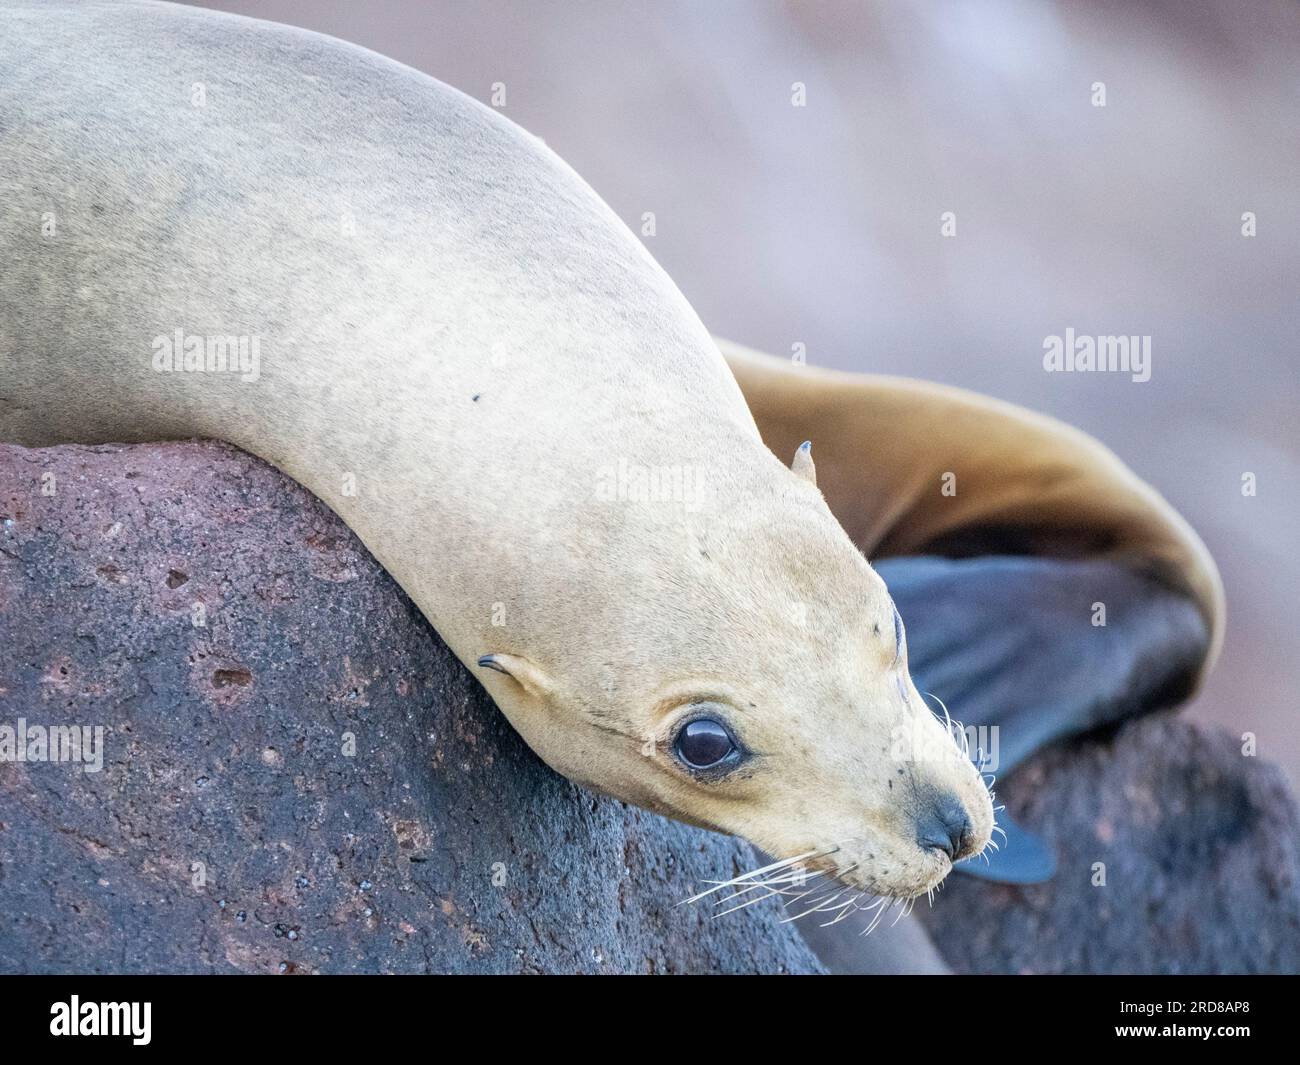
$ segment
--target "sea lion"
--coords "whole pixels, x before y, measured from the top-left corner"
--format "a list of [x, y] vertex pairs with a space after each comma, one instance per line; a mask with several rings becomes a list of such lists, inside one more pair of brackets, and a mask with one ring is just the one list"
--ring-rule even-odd
[[[903, 898], [923, 893], [990, 842], [994, 816], [985, 781], [932, 713], [909, 673], [909, 637], [884, 583], [843, 527], [885, 529], [850, 511], [890, 512], [889, 501], [843, 494], [853, 474], [842, 454], [785, 446], [792, 470], [765, 448], [752, 411], [767, 419], [765, 373], [755, 370], [751, 405], [695, 313], [642, 246], [580, 178], [534, 137], [449, 87], [385, 58], [327, 37], [256, 20], [157, 3], [5, 3], [1, 108], [0, 437], [26, 445], [207, 436], [225, 439], [272, 462], [333, 506], [401, 585], [541, 758], [572, 780], [684, 821], [744, 836], [781, 858], [834, 874], [866, 893]], [[899, 583], [921, 587], [907, 616], [919, 618], [935, 588], [932, 573]], [[888, 431], [849, 463], [888, 463]], [[932, 630], [947, 641], [959, 616]], [[1056, 721], [1078, 724], [1074, 703]]]
[[692, 309], [637, 240], [590, 189], [538, 140], [463, 94], [399, 64], [342, 42], [265, 22], [154, 3], [4, 4], [2, 152], [4, 278], [0, 285], [0, 436], [26, 445], [199, 436], [224, 438], [274, 463], [325, 500], [357, 532], [542, 758], [570, 779], [661, 813], [741, 836], [887, 896], [923, 893], [989, 841], [994, 814], [980, 774], [960, 758], [891, 756], [891, 733], [905, 732], [954, 749], [908, 677], [905, 634], [885, 586], [833, 517], [805, 467], [794, 473], [765, 447], [733, 376]]

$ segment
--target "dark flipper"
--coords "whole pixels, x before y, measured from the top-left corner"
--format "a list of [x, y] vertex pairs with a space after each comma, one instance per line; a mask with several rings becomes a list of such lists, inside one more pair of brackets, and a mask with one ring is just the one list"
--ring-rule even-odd
[[[1203, 658], [1208, 637], [1205, 621], [1189, 598], [1114, 561], [995, 556], [956, 559], [922, 556], [880, 560], [875, 569], [885, 580], [906, 626], [910, 669], [919, 689], [942, 698], [953, 718], [968, 726], [997, 726], [997, 773], [1007, 772], [1044, 744], [1176, 703], [1183, 698]], [[1105, 624], [1094, 624], [1103, 607]]]
[[[1002, 776], [1043, 745], [1177, 703], [1187, 696], [1205, 655], [1210, 636], [1203, 616], [1189, 597], [1114, 560], [987, 555], [961, 559], [924, 556], [883, 559], [875, 567], [887, 584], [907, 627], [910, 668], [918, 689], [937, 697], [968, 730], [972, 751], [983, 746], [988, 771]], [[1052, 857], [1043, 844], [998, 814], [1008, 838], [986, 864], [958, 866], [959, 870], [1011, 882], [1030, 882], [1051, 876]]]
[[953, 870], [973, 877], [1002, 883], [1023, 884], [1041, 883], [1052, 878], [1056, 870], [1056, 858], [1054, 852], [1037, 836], [1025, 830], [1010, 819], [1004, 810], [997, 810], [997, 824], [1000, 831], [995, 834], [996, 850], [990, 848], [986, 854], [957, 863]]

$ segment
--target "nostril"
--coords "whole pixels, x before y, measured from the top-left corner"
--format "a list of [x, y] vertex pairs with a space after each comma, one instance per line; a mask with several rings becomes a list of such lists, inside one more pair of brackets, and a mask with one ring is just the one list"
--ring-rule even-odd
[[923, 849], [934, 849], [942, 851], [951, 859], [955, 857], [960, 841], [942, 830], [937, 830], [924, 833], [918, 837], [918, 842]]
[[918, 826], [918, 844], [922, 847], [940, 850], [953, 860], [966, 856], [973, 836], [973, 828], [964, 807], [956, 798], [948, 797], [938, 801]]

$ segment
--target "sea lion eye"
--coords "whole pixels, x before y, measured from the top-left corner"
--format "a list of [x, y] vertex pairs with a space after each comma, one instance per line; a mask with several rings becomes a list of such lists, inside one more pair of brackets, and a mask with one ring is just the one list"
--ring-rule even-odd
[[896, 651], [894, 662], [896, 663], [904, 656], [906, 649], [906, 641], [905, 632], [901, 617], [895, 604], [893, 608], [893, 617], [896, 645]]
[[690, 768], [703, 769], [715, 766], [730, 756], [738, 748], [727, 728], [717, 720], [710, 718], [695, 718], [682, 727], [677, 736], [675, 748], [677, 754]]

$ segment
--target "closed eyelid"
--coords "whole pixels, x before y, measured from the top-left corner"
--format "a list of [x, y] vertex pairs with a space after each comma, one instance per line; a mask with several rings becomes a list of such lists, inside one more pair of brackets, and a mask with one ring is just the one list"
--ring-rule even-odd
[[906, 639], [905, 632], [900, 614], [895, 606], [893, 612], [893, 616], [896, 644], [896, 650], [894, 660], [896, 665], [904, 655], [906, 647]]

